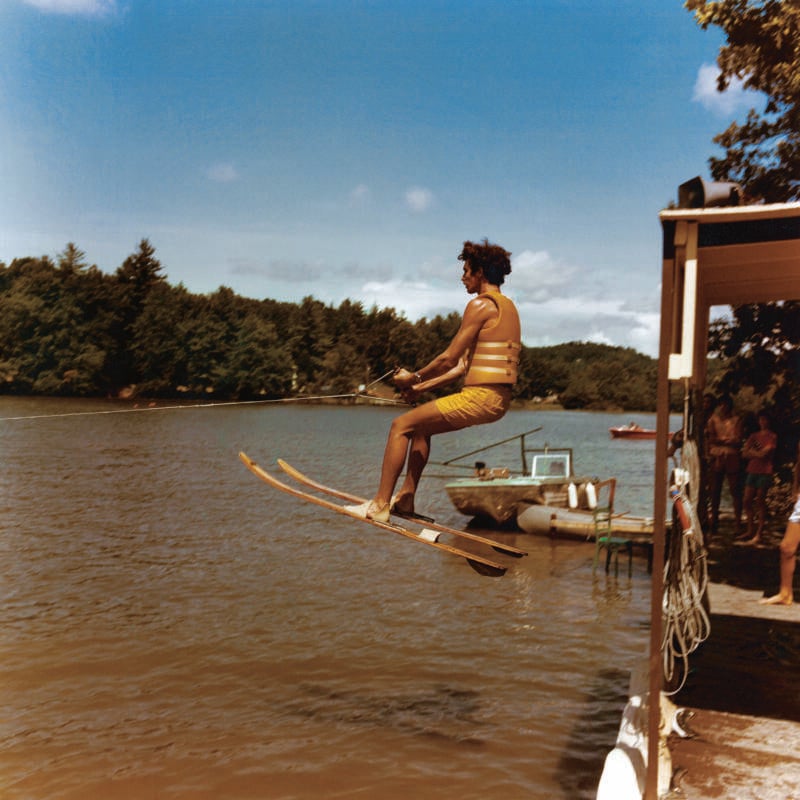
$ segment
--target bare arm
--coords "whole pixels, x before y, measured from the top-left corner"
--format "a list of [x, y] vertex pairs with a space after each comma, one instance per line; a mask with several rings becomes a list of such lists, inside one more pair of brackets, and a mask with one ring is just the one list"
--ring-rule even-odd
[[418, 395], [437, 387], [449, 384], [459, 379], [466, 371], [466, 356], [462, 356], [454, 367], [444, 373], [416, 383], [416, 374], [404, 369], [398, 370], [394, 377], [395, 382], [398, 386], [404, 383], [408, 383], [402, 391], [406, 400], [414, 403]]
[[493, 301], [479, 297], [470, 301], [467, 306], [459, 329], [446, 349], [416, 373], [404, 369], [398, 370], [393, 379], [396, 386], [403, 390], [411, 388], [419, 392], [452, 382], [465, 373], [466, 367], [466, 354], [471, 348], [481, 329], [485, 323], [497, 315], [497, 308]]
[[777, 441], [773, 438], [761, 451], [760, 455], [764, 458], [772, 457], [777, 448]]

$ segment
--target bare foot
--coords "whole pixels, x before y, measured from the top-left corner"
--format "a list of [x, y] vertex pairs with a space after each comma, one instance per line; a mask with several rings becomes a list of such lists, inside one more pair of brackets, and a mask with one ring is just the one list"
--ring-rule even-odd
[[793, 597], [779, 593], [779, 594], [766, 598], [762, 598], [758, 603], [765, 605], [786, 605], [788, 606], [793, 604]]

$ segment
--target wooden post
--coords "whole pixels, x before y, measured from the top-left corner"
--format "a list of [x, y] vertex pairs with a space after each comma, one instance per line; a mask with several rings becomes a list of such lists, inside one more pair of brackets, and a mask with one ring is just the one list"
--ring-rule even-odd
[[669, 372], [670, 356], [673, 342], [680, 342], [673, 327], [677, 319], [682, 319], [682, 311], [676, 307], [683, 299], [677, 295], [683, 290], [683, 276], [678, 274], [681, 266], [673, 248], [675, 241], [665, 241], [672, 232], [670, 228], [665, 228], [664, 255], [662, 265], [661, 317], [657, 393], [657, 430], [655, 450], [653, 515], [654, 519], [651, 589], [651, 623], [649, 657], [648, 734], [647, 769], [644, 800], [657, 800], [660, 728], [660, 694], [662, 687], [663, 666], [661, 654], [663, 582], [666, 514], [669, 423]]

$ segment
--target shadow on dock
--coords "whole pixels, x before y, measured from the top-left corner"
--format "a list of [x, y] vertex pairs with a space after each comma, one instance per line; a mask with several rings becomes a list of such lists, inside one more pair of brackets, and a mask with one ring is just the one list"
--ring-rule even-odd
[[[764, 606], [757, 601], [777, 592], [780, 532], [770, 533], [763, 546], [738, 545], [725, 535], [711, 542], [709, 549], [711, 632], [709, 637], [690, 657], [690, 668], [684, 687], [672, 699], [677, 705], [691, 710], [694, 738], [669, 737], [677, 787], [694, 800], [729, 798], [739, 800], [785, 800], [800, 796], [800, 602], [790, 606]], [[799, 575], [795, 573], [795, 596], [800, 598]]]
[[[795, 621], [717, 613], [713, 612], [714, 597], [712, 592], [711, 636], [690, 658], [690, 671], [685, 685], [675, 699], [678, 705], [715, 710], [738, 714], [788, 720], [800, 723], [800, 692], [797, 688], [800, 677], [800, 609], [794, 612]], [[745, 598], [736, 599], [757, 604], [755, 595], [748, 592]]]
[[[737, 543], [730, 530], [724, 530], [709, 543], [708, 550], [709, 600], [711, 617], [711, 635], [690, 658], [690, 669], [685, 686], [675, 699], [678, 704], [742, 714], [770, 717], [800, 722], [800, 693], [796, 689], [800, 676], [800, 602], [790, 606], [766, 606], [758, 603], [762, 597], [774, 594], [778, 591], [780, 557], [778, 548], [783, 531], [774, 530], [767, 533], [763, 544], [756, 546]], [[800, 571], [795, 572], [795, 593], [800, 598]]]

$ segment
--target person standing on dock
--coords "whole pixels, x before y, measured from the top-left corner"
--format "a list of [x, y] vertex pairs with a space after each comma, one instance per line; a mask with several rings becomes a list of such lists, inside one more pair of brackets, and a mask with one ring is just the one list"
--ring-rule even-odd
[[777, 594], [760, 600], [760, 604], [777, 605], [791, 605], [793, 601], [793, 582], [797, 552], [800, 545], [800, 443], [799, 441], [793, 473], [792, 495], [794, 499], [794, 506], [788, 520], [784, 536], [780, 545], [780, 588]]
[[719, 512], [723, 483], [727, 480], [733, 504], [737, 534], [741, 532], [742, 502], [739, 483], [740, 453], [742, 442], [742, 429], [741, 418], [734, 412], [732, 399], [728, 396], [723, 396], [719, 400], [715, 411], [708, 421], [707, 432], [708, 451], [712, 467], [711, 496], [711, 535], [718, 533]]
[[[763, 534], [766, 514], [766, 499], [767, 491], [772, 481], [774, 455], [777, 445], [777, 435], [771, 429], [770, 417], [766, 411], [762, 410], [757, 417], [759, 429], [748, 437], [742, 451], [742, 457], [747, 460], [743, 505], [747, 520], [746, 543], [752, 545], [758, 544]], [[757, 509], [758, 526], [755, 530], [754, 505]]]
[[[417, 406], [396, 418], [391, 425], [384, 453], [379, 487], [373, 499], [357, 506], [348, 507], [352, 512], [376, 520], [387, 521], [392, 510], [405, 515], [414, 513], [414, 499], [418, 483], [429, 456], [432, 435], [499, 420], [510, 407], [513, 386], [516, 382], [521, 349], [521, 328], [518, 312], [513, 302], [501, 293], [500, 287], [511, 270], [510, 253], [503, 248], [484, 239], [481, 243], [465, 242], [458, 259], [464, 262], [461, 281], [468, 293], [477, 295], [466, 307], [460, 328], [445, 350], [417, 372], [401, 368], [394, 373], [393, 381], [408, 402], [414, 403], [422, 392], [451, 383], [464, 376], [464, 386], [461, 391]], [[393, 496], [394, 487], [406, 463], [406, 477], [398, 493]]]

